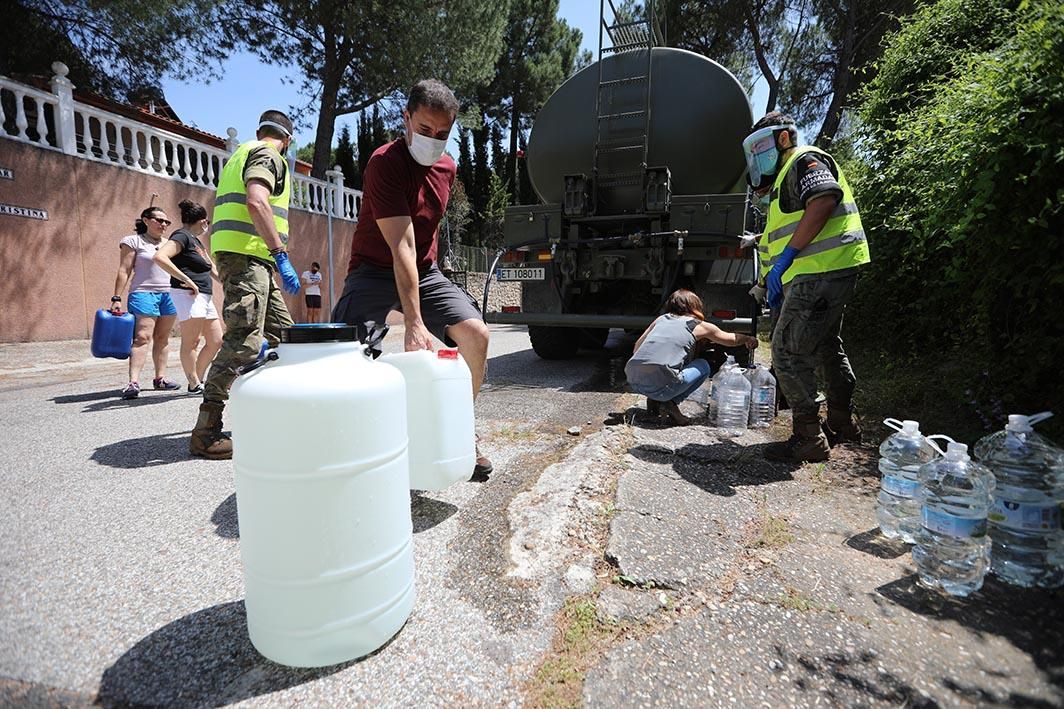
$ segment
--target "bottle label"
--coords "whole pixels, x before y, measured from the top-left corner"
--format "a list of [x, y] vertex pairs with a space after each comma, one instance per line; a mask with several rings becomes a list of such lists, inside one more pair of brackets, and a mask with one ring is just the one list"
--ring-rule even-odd
[[985, 518], [960, 517], [949, 513], [924, 506], [922, 510], [922, 518], [923, 526], [930, 531], [958, 538], [976, 538], [985, 537], [987, 530], [987, 523]]
[[915, 497], [919, 487], [919, 482], [898, 476], [884, 475], [881, 480], [881, 486], [883, 490], [898, 497], [909, 498]]
[[1061, 529], [1061, 507], [1057, 504], [1036, 504], [1016, 502], [1001, 498], [995, 498], [988, 515], [988, 519], [998, 525], [1014, 529], [1026, 531], [1052, 531]]
[[766, 388], [755, 390], [755, 401], [759, 404], [767, 404], [772, 403], [773, 399], [774, 389]]

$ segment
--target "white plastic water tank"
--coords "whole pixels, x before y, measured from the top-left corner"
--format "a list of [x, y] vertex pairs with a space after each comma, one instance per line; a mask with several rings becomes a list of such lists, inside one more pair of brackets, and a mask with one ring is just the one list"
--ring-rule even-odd
[[230, 406], [241, 552], [245, 576], [248, 629], [253, 646], [269, 660], [295, 667], [327, 666], [361, 657], [382, 646], [405, 624], [415, 600], [407, 451], [406, 394], [403, 378], [395, 369], [367, 358], [352, 326], [320, 325], [284, 329], [276, 360], [239, 377], [232, 388]]
[[469, 479], [475, 463], [475, 427], [470, 369], [455, 349], [442, 349], [435, 352], [424, 350], [385, 355], [377, 360], [393, 366], [401, 372], [406, 381], [409, 445], [410, 481], [411, 489], [434, 491], [444, 489], [456, 482]]

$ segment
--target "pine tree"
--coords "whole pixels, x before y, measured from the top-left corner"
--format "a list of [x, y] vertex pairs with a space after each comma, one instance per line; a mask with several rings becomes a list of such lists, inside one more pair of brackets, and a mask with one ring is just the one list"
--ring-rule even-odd
[[345, 186], [352, 187], [361, 182], [354, 156], [355, 150], [351, 142], [349, 127], [345, 124], [341, 129], [337, 145], [334, 152], [335, 165], [343, 171]]

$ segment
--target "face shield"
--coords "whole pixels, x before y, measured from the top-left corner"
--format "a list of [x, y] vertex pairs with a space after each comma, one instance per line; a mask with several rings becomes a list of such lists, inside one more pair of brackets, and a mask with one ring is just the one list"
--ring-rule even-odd
[[753, 190], [760, 190], [771, 186], [779, 166], [780, 152], [777, 146], [776, 134], [787, 129], [797, 136], [797, 127], [793, 124], [767, 126], [759, 129], [745, 138], [742, 145], [748, 168], [747, 180]]

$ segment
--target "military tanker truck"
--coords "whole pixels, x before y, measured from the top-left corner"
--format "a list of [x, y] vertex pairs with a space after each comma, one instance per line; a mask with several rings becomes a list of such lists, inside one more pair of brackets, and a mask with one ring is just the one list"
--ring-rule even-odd
[[[487, 322], [527, 325], [533, 350], [545, 360], [572, 357], [580, 347], [603, 347], [611, 327], [640, 332], [659, 314], [665, 298], [679, 286], [698, 292], [707, 306], [706, 319], [730, 331], [755, 334], [759, 306], [749, 293], [757, 278], [756, 248], [740, 249], [740, 239], [754, 218], [747, 199], [741, 142], [754, 122], [749, 100], [740, 83], [727, 69], [702, 55], [662, 46], [661, 35], [653, 21], [602, 22], [599, 61], [572, 76], [555, 91], [535, 118], [525, 156], [529, 177], [541, 204], [510, 206], [505, 213], [503, 247], [489, 274], [499, 282], [521, 282], [521, 305], [487, 313], [490, 277], [483, 293]], [[749, 353], [743, 348], [733, 352], [744, 363]]]

